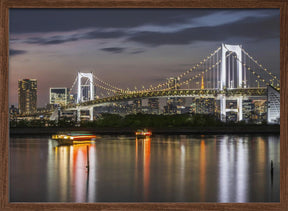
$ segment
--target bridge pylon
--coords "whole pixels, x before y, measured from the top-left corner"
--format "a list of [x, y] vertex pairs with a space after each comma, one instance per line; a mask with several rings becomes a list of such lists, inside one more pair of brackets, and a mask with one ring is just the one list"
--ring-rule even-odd
[[[240, 61], [242, 61], [242, 49], [241, 45], [233, 45], [223, 44], [222, 42], [222, 56], [221, 61], [220, 86], [220, 90], [222, 90], [226, 87], [230, 86], [230, 82], [229, 81], [227, 85], [227, 72], [226, 57], [226, 53], [228, 52], [232, 52], [236, 53], [237, 59], [237, 68], [236, 72], [237, 76], [237, 82], [236, 87], [228, 87], [231, 88], [241, 88], [243, 83], [242, 75], [243, 75], [242, 69], [242, 65]], [[246, 86], [244, 85], [245, 87], [243, 88], [246, 88]], [[235, 85], [236, 84], [232, 85], [235, 86]]]
[[[88, 73], [78, 72], [77, 78], [78, 82], [77, 93], [77, 103], [83, 102], [85, 101], [94, 100], [94, 92], [93, 77], [93, 73]], [[82, 78], [86, 78], [87, 79], [85, 83], [81, 83], [83, 82]]]
[[[88, 73], [78, 72], [77, 78], [78, 82], [77, 95], [77, 104], [80, 103], [87, 101], [91, 101], [94, 100], [94, 90], [93, 77], [93, 73]], [[78, 105], [77, 110], [77, 121], [80, 121], [81, 119], [81, 110], [87, 110], [85, 109], [81, 109]], [[89, 110], [90, 119], [92, 122], [93, 118], [93, 106], [90, 106]], [[83, 78], [87, 80], [83, 83]]]

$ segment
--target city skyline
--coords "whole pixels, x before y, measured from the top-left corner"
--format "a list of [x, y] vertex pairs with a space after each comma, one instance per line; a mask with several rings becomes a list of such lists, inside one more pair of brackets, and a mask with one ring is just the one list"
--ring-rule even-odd
[[65, 87], [70, 88], [78, 72], [93, 71], [96, 76], [123, 89], [153, 85], [163, 82], [169, 77], [178, 75], [200, 61], [224, 42], [231, 44], [240, 44], [252, 54], [258, 58], [265, 67], [278, 76], [280, 72], [280, 39], [279, 9], [252, 10], [186, 9], [160, 10], [136, 9], [71, 9], [67, 10], [61, 9], [10, 9], [10, 30], [9, 93], [9, 104], [18, 105], [17, 98], [17, 80], [25, 78], [35, 78], [38, 82], [38, 106], [45, 106], [49, 101], [49, 87]]

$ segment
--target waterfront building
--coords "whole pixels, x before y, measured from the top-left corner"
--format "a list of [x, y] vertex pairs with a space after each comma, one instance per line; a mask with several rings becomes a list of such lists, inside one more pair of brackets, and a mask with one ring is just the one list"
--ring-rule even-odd
[[154, 114], [158, 114], [159, 112], [159, 99], [157, 98], [149, 98], [148, 101], [148, 105], [149, 113]]
[[195, 113], [200, 114], [210, 114], [214, 115], [215, 113], [215, 99], [213, 98], [194, 98], [191, 103], [195, 105]]
[[[151, 110], [149, 106], [144, 106], [142, 105], [141, 109], [141, 113], [146, 114], [152, 113], [149, 111]], [[155, 114], [155, 113], [154, 112], [154, 114]]]
[[50, 95], [49, 102], [50, 104], [55, 105], [55, 104], [58, 105], [63, 106], [67, 105], [70, 100], [70, 98], [69, 89], [65, 87], [59, 87], [57, 88], [50, 88], [49, 97]]
[[279, 124], [280, 122], [280, 94], [277, 90], [270, 86], [267, 87], [268, 93], [268, 97], [267, 118], [267, 122], [270, 124]]
[[169, 98], [168, 97], [166, 106], [164, 106], [164, 112], [168, 114], [174, 114], [178, 111], [177, 110], [176, 98], [171, 97], [173, 98]]
[[242, 104], [243, 119], [245, 122], [249, 122], [252, 121], [252, 116], [254, 109], [254, 105], [252, 100], [250, 99], [246, 100], [244, 100], [243, 99]]
[[194, 114], [196, 114], [196, 100], [193, 96], [192, 101], [190, 105], [189, 112], [189, 113]]
[[182, 114], [189, 113], [190, 109], [190, 107], [186, 106], [188, 107], [182, 106], [177, 106], [177, 112], [175, 113], [180, 114]]
[[134, 113], [138, 113], [142, 111], [142, 100], [140, 99], [135, 99], [137, 100], [133, 100], [132, 108], [132, 112]]
[[265, 100], [255, 100], [253, 101], [254, 105], [254, 114], [252, 118], [255, 123], [262, 123], [267, 121], [267, 101]]
[[18, 80], [18, 97], [19, 111], [20, 113], [24, 113], [35, 112], [37, 107], [37, 80], [35, 79], [21, 79], [23, 80]]

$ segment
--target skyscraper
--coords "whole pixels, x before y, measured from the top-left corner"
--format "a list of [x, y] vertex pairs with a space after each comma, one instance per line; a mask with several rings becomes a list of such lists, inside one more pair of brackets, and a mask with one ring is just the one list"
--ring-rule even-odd
[[37, 108], [37, 80], [35, 79], [25, 79], [21, 80], [18, 80], [18, 97], [19, 111], [20, 113], [31, 112], [35, 112]]

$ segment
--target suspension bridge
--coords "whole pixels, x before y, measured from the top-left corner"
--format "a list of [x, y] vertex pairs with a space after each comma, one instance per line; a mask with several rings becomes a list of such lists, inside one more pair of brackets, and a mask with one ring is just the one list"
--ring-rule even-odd
[[[78, 114], [78, 120], [80, 120], [80, 110], [89, 110], [90, 116], [90, 120], [93, 120], [93, 107], [113, 102], [126, 101], [136, 99], [140, 99], [156, 97], [212, 97], [220, 101], [220, 117], [222, 121], [225, 121], [226, 112], [230, 111], [226, 106], [226, 100], [237, 100], [237, 110], [233, 109], [237, 114], [239, 122], [243, 119], [242, 102], [250, 97], [267, 96], [268, 106], [268, 122], [272, 122], [280, 118], [280, 81], [278, 77], [266, 68], [258, 61], [254, 58], [240, 45], [234, 45], [222, 44], [220, 47], [210, 53], [206, 58], [194, 65], [189, 69], [176, 76], [165, 79], [165, 82], [140, 88], [136, 88], [132, 90], [120, 88], [99, 78], [92, 73], [88, 73], [78, 72], [78, 73], [70, 89], [76, 93], [76, 101], [61, 108], [63, 110], [76, 110]], [[100, 97], [95, 98], [95, 91], [95, 86]], [[56, 110], [53, 115], [56, 116]]]

